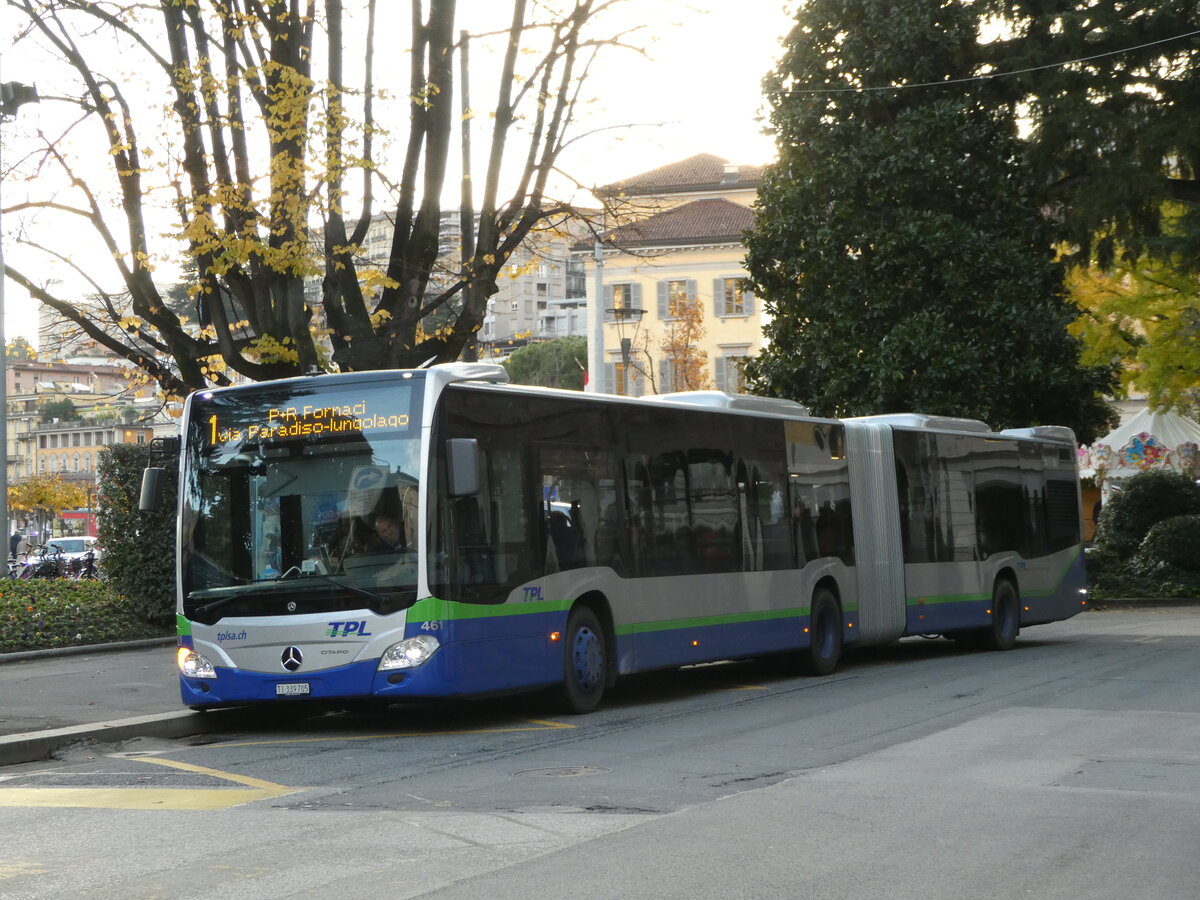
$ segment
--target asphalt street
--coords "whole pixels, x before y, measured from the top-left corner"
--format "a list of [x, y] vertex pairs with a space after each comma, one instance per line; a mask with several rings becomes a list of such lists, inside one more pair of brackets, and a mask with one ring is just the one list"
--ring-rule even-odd
[[173, 638], [28, 653], [0, 654], [0, 766], [49, 758], [56, 750], [78, 742], [92, 740], [111, 742], [136, 737], [170, 738], [219, 730], [249, 711], [236, 709], [197, 713], [183, 707], [179, 692]]

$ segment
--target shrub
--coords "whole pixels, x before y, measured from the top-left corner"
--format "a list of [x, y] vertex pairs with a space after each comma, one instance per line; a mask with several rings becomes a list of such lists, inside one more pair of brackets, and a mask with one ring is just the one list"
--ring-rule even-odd
[[1151, 470], [1136, 475], [1124, 483], [1121, 490], [1112, 494], [1102, 510], [1097, 528], [1096, 541], [1099, 546], [1111, 549], [1124, 558], [1132, 557], [1138, 550], [1152, 526], [1165, 519], [1180, 516], [1200, 515], [1200, 486], [1183, 474], [1159, 470]]
[[95, 644], [167, 636], [168, 628], [148, 624], [132, 614], [126, 602], [114, 592], [111, 583], [100, 581], [75, 581], [64, 579], [10, 580], [0, 581], [0, 653]]
[[1139, 547], [1138, 556], [1149, 562], [1173, 566], [1183, 570], [1200, 574], [1200, 515], [1187, 515], [1165, 519], [1152, 526]]
[[1138, 554], [1126, 562], [1123, 573], [1126, 590], [1122, 591], [1125, 596], [1159, 598], [1200, 598], [1200, 573]]
[[146, 622], [158, 626], [168, 625], [174, 622], [176, 569], [176, 490], [178, 482], [176, 468], [168, 468], [166, 502], [160, 510], [147, 514], [138, 509], [143, 469], [152, 463], [148, 445], [117, 444], [107, 448], [99, 455], [98, 539], [104, 549], [103, 570], [132, 613]]

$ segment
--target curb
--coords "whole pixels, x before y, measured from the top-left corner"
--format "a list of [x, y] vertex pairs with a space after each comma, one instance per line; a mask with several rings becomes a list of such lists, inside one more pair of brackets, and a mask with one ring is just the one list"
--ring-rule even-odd
[[1107, 598], [1103, 599], [1089, 599], [1089, 607], [1094, 610], [1101, 610], [1106, 608], [1121, 609], [1166, 609], [1178, 607], [1189, 607], [1200, 605], [1200, 598]]
[[171, 646], [177, 643], [177, 636], [144, 639], [131, 641], [83, 645], [37, 650], [0, 653], [0, 664], [38, 659], [135, 649], [151, 648], [158, 646]]
[[71, 744], [88, 742], [103, 743], [114, 743], [135, 738], [175, 738], [208, 733], [229, 727], [248, 714], [257, 715], [253, 710], [244, 707], [202, 712], [183, 710], [39, 731], [0, 736], [0, 767], [49, 759], [59, 750]]

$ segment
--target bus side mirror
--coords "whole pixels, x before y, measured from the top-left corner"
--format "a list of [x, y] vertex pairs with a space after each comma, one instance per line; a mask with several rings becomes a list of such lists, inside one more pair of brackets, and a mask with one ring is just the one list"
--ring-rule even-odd
[[480, 458], [478, 441], [470, 438], [446, 440], [447, 479], [448, 493], [453, 498], [472, 496], [478, 494], [480, 487]]
[[162, 506], [166, 469], [158, 467], [149, 467], [144, 470], [139, 501], [139, 510], [145, 512], [155, 512]]

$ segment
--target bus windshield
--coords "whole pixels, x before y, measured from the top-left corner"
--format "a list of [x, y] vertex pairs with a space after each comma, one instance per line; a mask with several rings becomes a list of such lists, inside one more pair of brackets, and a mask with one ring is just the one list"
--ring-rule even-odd
[[420, 433], [421, 378], [398, 381], [369, 380], [313, 387], [297, 382], [195, 396], [187, 424], [187, 457], [184, 475], [182, 552], [184, 611], [191, 618], [214, 621], [224, 615], [271, 615], [368, 608], [387, 613], [411, 604], [416, 594]]

